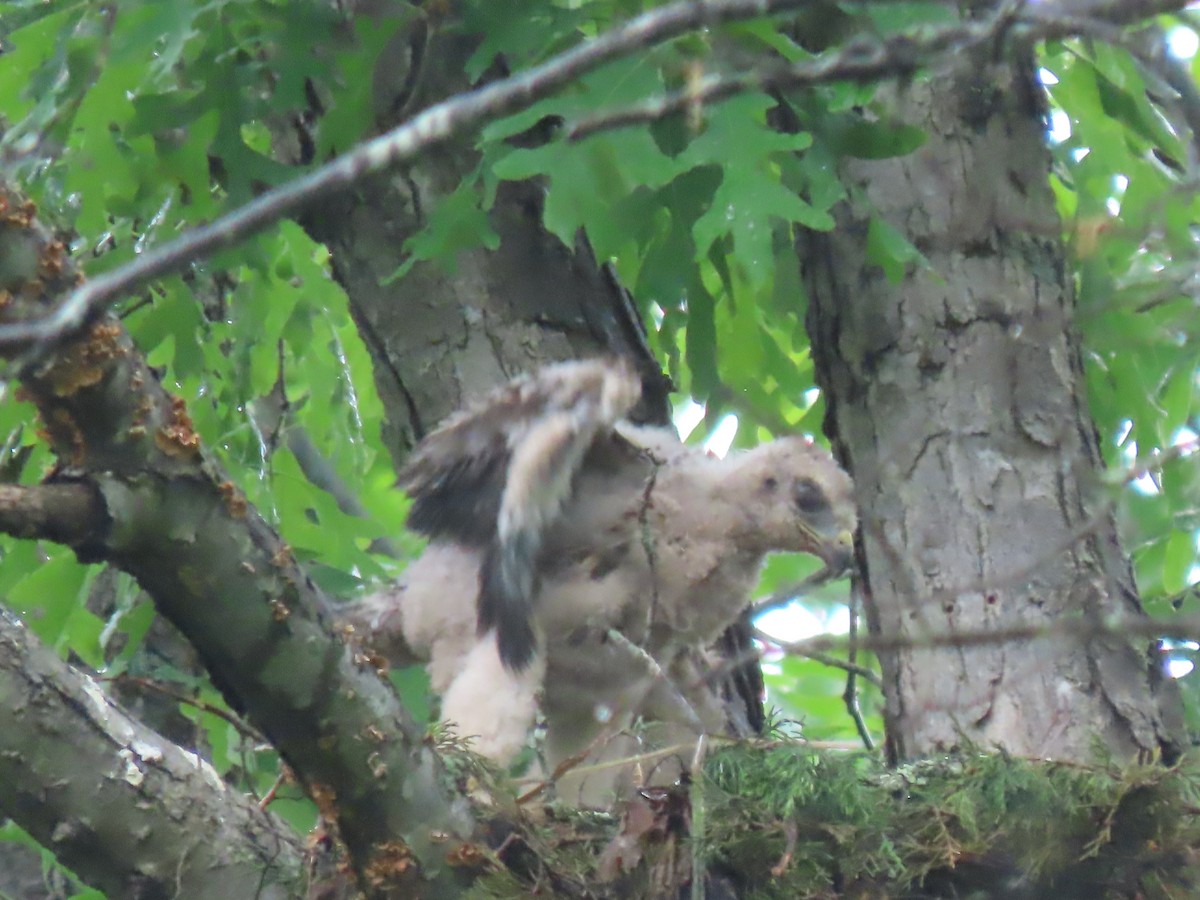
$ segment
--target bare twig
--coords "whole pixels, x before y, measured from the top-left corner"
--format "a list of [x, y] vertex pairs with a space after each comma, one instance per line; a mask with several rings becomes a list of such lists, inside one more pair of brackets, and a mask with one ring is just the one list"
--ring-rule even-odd
[[570, 771], [582, 773], [638, 761], [643, 758], [652, 758], [665, 754], [656, 753], [588, 766], [580, 765], [588, 756], [608, 743], [620, 733], [607, 724], [585, 748], [561, 761], [547, 777], [535, 780], [533, 787], [517, 797], [516, 802], [520, 806], [535, 799]]
[[769, 596], [753, 604], [750, 609], [750, 614], [753, 618], [766, 612], [786, 605], [810, 593], [818, 587], [843, 577], [848, 573], [844, 570], [835, 570], [826, 566], [809, 576], [799, 581], [790, 583], [776, 590]]
[[670, 677], [662, 668], [658, 661], [647, 651], [631, 641], [617, 629], [613, 628], [607, 631], [608, 640], [629, 654], [632, 663], [643, 668], [650, 679], [649, 683], [637, 698], [637, 704], [658, 685], [662, 685], [667, 692], [668, 698], [674, 710], [681, 715], [685, 723], [690, 727], [702, 732], [704, 727], [692, 706]]
[[1190, 72], [1188, 63], [1169, 55], [1166, 36], [1161, 26], [1153, 24], [1131, 35], [1120, 43], [1145, 69], [1147, 74], [1161, 81], [1164, 89], [1174, 94], [1173, 98], [1162, 97], [1159, 105], [1175, 106], [1191, 134], [1191, 140], [1182, 141], [1189, 157], [1186, 161], [1180, 160], [1180, 164], [1185, 165], [1189, 174], [1194, 174], [1198, 165], [1196, 141], [1200, 136], [1200, 94]]
[[[882, 689], [882, 683], [878, 674], [866, 666], [819, 651], [802, 653], [805, 657], [830, 667], [839, 669], [855, 675]], [[760, 629], [754, 628], [754, 636], [765, 644], [782, 649], [790, 654], [794, 654], [794, 642], [781, 641]], [[847, 647], [855, 646], [853, 634], [847, 636]]]
[[934, 57], [952, 51], [960, 51], [994, 38], [995, 20], [989, 20], [986, 24], [953, 25], [929, 31], [925, 37], [917, 38], [906, 32], [883, 39], [855, 38], [828, 55], [790, 65], [776, 65], [728, 75], [714, 75], [698, 79], [686, 89], [640, 104], [580, 119], [565, 130], [568, 140], [580, 140], [601, 131], [654, 122], [673, 115], [701, 108], [743, 93], [840, 81], [864, 81], [912, 74]]
[[244, 737], [260, 745], [270, 745], [269, 739], [254, 727], [226, 709], [202, 700], [154, 680], [122, 673], [112, 678], [98, 678], [97, 680], [110, 680], [121, 685], [132, 686], [148, 692], [155, 692], [200, 711], [213, 715], [227, 722]]
[[280, 771], [272, 785], [264, 795], [258, 802], [259, 808], [265, 810], [276, 797], [280, 788], [287, 782], [294, 780], [294, 777], [285, 764], [280, 763]]
[[[962, 648], [1023, 641], [1070, 638], [1084, 642], [1110, 637], [1126, 638], [1133, 637], [1166, 638], [1200, 641], [1200, 615], [1179, 616], [1169, 620], [1145, 618], [1130, 618], [1120, 615], [1104, 617], [1065, 617], [1039, 625], [1023, 625], [992, 629], [949, 631], [930, 631], [924, 634], [859, 636], [856, 643], [859, 648], [879, 652], [886, 652], [907, 649]], [[785, 652], [809, 655], [814, 652], [840, 651], [849, 646], [848, 635], [822, 635], [795, 642], [776, 642]]]
[[781, 878], [789, 868], [794, 854], [798, 839], [798, 825], [794, 819], [789, 819], [784, 822], [785, 840], [785, 846], [784, 851], [779, 860], [769, 870], [773, 878]]
[[861, 677], [873, 684], [882, 691], [882, 680], [872, 671], [857, 664], [858, 644], [858, 616], [862, 606], [862, 579], [857, 579], [852, 583], [849, 610], [849, 619], [847, 663], [848, 673], [843, 697], [847, 710], [866, 749], [870, 751], [874, 750], [876, 745], [863, 715], [860, 702], [857, 681]]

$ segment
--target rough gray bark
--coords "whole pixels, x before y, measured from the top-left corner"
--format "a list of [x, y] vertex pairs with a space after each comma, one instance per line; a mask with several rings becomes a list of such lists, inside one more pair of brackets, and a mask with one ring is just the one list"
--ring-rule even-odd
[[[921, 648], [922, 634], [1057, 621], [1065, 616], [1141, 618], [1140, 602], [1099, 477], [1102, 463], [1087, 406], [1073, 313], [1073, 290], [1051, 192], [1040, 105], [1028, 69], [995, 66], [968, 69], [896, 91], [890, 101], [896, 118], [926, 130], [929, 142], [906, 158], [852, 162], [843, 173], [858, 203], [841, 210], [834, 233], [809, 240], [801, 251], [810, 297], [810, 326], [820, 379], [829, 403], [827, 429], [856, 484], [862, 515], [860, 561], [868, 592], [867, 611], [873, 633], [912, 639], [915, 647], [882, 655], [890, 752], [895, 759], [936, 752], [968, 741], [1028, 756], [1086, 760], [1101, 746], [1119, 758], [1176, 751], [1178, 702], [1159, 696], [1164, 683], [1158, 654], [1144, 640], [1116, 635], [1092, 641], [1004, 643], [966, 650]], [[914, 267], [895, 285], [865, 255], [871, 211], [898, 229], [929, 259], [929, 269]]]
[[289, 828], [240, 794], [228, 789], [210, 766], [146, 728], [112, 703], [92, 680], [84, 678], [40, 645], [29, 631], [0, 608], [0, 806], [78, 875], [114, 897], [295, 898], [302, 882], [302, 847]]
[[[376, 383], [388, 412], [387, 445], [400, 460], [420, 437], [470, 397], [477, 396], [516, 373], [547, 362], [608, 352], [625, 354], [642, 370], [650, 398], [640, 418], [666, 422], [665, 382], [640, 338], [637, 316], [624, 291], [596, 261], [583, 238], [570, 249], [541, 226], [541, 187], [533, 182], [502, 184], [488, 218], [501, 243], [495, 252], [481, 246], [460, 253], [452, 273], [433, 263], [419, 262], [399, 280], [388, 279], [405, 260], [402, 244], [425, 226], [427, 214], [475, 168], [479, 159], [470, 142], [459, 142], [404, 171], [380, 177], [359, 192], [341, 198], [305, 220], [306, 227], [330, 248], [335, 275], [347, 292], [356, 321], [374, 359]], [[422, 75], [407, 84], [415, 92], [401, 104], [407, 114], [469, 87], [463, 69], [480, 36], [459, 34], [450, 23], [430, 35]]]

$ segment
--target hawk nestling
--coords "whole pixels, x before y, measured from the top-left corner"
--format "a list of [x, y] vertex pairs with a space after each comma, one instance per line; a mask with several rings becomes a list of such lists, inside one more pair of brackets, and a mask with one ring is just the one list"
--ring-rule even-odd
[[720, 732], [725, 726], [720, 704], [695, 692], [705, 650], [745, 608], [765, 554], [785, 550], [811, 552], [838, 566], [844, 562], [855, 521], [851, 482], [826, 451], [799, 437], [787, 437], [720, 459], [684, 445], [668, 430], [636, 426], [623, 419], [640, 397], [640, 382], [629, 366], [620, 362], [592, 360], [553, 365], [515, 380], [448, 420], [421, 443], [400, 477], [413, 502], [408, 524], [431, 540], [394, 589], [371, 600], [375, 629], [400, 635], [411, 654], [428, 662], [433, 686], [443, 697], [442, 714], [484, 754], [505, 763], [522, 747], [539, 702], [546, 717], [548, 763], [552, 766], [586, 748], [603, 726], [621, 727], [639, 716]]

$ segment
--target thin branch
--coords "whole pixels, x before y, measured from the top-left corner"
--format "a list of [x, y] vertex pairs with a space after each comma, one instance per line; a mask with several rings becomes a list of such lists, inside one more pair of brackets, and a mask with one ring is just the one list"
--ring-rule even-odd
[[[882, 681], [877, 673], [865, 666], [819, 651], [810, 651], [802, 655], [824, 665], [850, 673], [862, 678], [882, 690]], [[754, 628], [754, 636], [765, 644], [782, 649], [790, 654], [794, 652], [791, 648], [795, 647], [795, 643], [780, 640], [764, 632], [760, 629]], [[847, 646], [857, 646], [848, 634], [847, 639]]]
[[589, 71], [648, 46], [695, 29], [764, 16], [809, 5], [807, 0], [683, 0], [638, 16], [623, 25], [567, 51], [534, 68], [432, 106], [396, 128], [304, 176], [273, 189], [236, 210], [144, 254], [131, 263], [80, 285], [51, 313], [42, 318], [0, 325], [0, 352], [23, 352], [22, 366], [27, 367], [70, 336], [75, 334], [119, 296], [128, 294], [156, 278], [178, 271], [193, 261], [233, 245], [306, 206], [354, 185], [365, 177], [410, 160], [480, 124], [524, 109]]
[[[462, 880], [446, 857], [470, 841], [476, 824], [467, 805], [445, 777], [439, 759], [370, 656], [343, 631], [332, 633], [332, 607], [292, 553], [214, 461], [205, 456], [183, 402], [167, 394], [118, 321], [109, 316], [91, 325], [85, 337], [68, 342], [49, 365], [29, 371], [21, 386], [41, 415], [46, 440], [65, 467], [92, 488], [103, 507], [106, 526], [79, 547], [92, 559], [107, 561], [134, 576], [164, 614], [196, 648], [214, 683], [272, 742], [338, 830], [356, 875], [372, 872], [372, 891], [445, 891]], [[15, 296], [34, 296], [40, 285], [74, 285], [79, 273], [34, 216], [32, 206], [0, 180], [0, 208], [18, 211], [0, 222], [0, 245], [20, 247], [26, 262], [1, 286]], [[396, 840], [411, 850], [403, 866], [394, 865]], [[34, 271], [46, 274], [32, 283]]]
[[844, 570], [835, 570], [826, 566], [809, 576], [799, 581], [790, 583], [776, 590], [769, 596], [753, 604], [750, 609], [751, 618], [766, 612], [786, 605], [810, 593], [818, 587], [841, 578], [848, 573]]
[[650, 683], [636, 700], [638, 704], [655, 687], [661, 684], [667, 693], [667, 697], [673, 710], [681, 715], [688, 726], [702, 732], [704, 727], [691, 705], [675, 683], [652, 655], [629, 639], [617, 629], [611, 627], [607, 633], [608, 640], [628, 653], [633, 663], [643, 668], [650, 677]]
[[843, 698], [848, 712], [867, 751], [873, 751], [876, 745], [863, 716], [859, 696], [857, 680], [860, 676], [869, 681], [882, 691], [882, 680], [873, 672], [857, 664], [858, 644], [858, 617], [862, 604], [861, 579], [856, 579], [851, 588], [851, 601], [849, 607], [849, 628], [848, 633], [849, 643], [846, 662], [849, 668]]
[[201, 700], [186, 693], [150, 679], [122, 673], [111, 678], [100, 678], [99, 681], [112, 681], [120, 685], [133, 687], [144, 691], [157, 693], [198, 710], [215, 716], [229, 723], [241, 736], [261, 745], [270, 744], [269, 739], [260, 731], [234, 714], [223, 708]]
[[1189, 64], [1170, 55], [1166, 35], [1161, 26], [1154, 24], [1132, 35], [1120, 43], [1146, 70], [1147, 74], [1161, 80], [1166, 92], [1174, 93], [1173, 104], [1166, 98], [1162, 98], [1160, 105], [1170, 104], [1176, 107], [1191, 134], [1191, 140], [1182, 140], [1189, 156], [1186, 165], [1189, 173], [1194, 173], [1197, 166], [1196, 140], [1200, 135], [1200, 93], [1191, 74]]
[[[565, 129], [566, 139], [576, 141], [603, 130], [651, 123], [676, 114], [695, 111], [738, 94], [843, 81], [859, 82], [909, 76], [937, 59], [944, 59], [1008, 37], [1025, 42], [1101, 32], [1113, 41], [1120, 39], [1117, 26], [1136, 20], [1130, 17], [1127, 2], [1046, 5], [1041, 4], [1007, 3], [985, 20], [898, 33], [883, 39], [858, 36], [827, 55], [791, 64], [699, 79], [685, 89], [635, 106], [584, 117]], [[1178, 10], [1183, 4], [1175, 0], [1155, 0], [1141, 4], [1147, 16]]]
[[903, 32], [881, 40], [858, 36], [828, 55], [788, 65], [777, 65], [729, 75], [714, 75], [699, 79], [686, 89], [638, 105], [583, 118], [566, 128], [566, 138], [575, 142], [600, 131], [655, 122], [672, 115], [698, 109], [743, 93], [841, 81], [864, 81], [911, 75], [935, 56], [964, 50], [996, 38], [998, 28], [1006, 21], [997, 17], [984, 22], [947, 26], [928, 31], [921, 36]]
[[[1158, 639], [1165, 638], [1200, 641], [1200, 615], [1177, 616], [1169, 620], [1116, 615], [1104, 617], [1065, 617], [1039, 625], [1024, 625], [990, 629], [950, 631], [934, 631], [912, 635], [877, 635], [859, 636], [855, 643], [858, 648], [878, 652], [886, 652], [911, 649], [964, 648], [1022, 641], [1072, 638], [1084, 642], [1112, 637], [1124, 638], [1139, 637]], [[775, 642], [783, 651], [808, 656], [815, 652], [839, 651], [851, 646], [848, 635], [823, 635], [795, 642]]]

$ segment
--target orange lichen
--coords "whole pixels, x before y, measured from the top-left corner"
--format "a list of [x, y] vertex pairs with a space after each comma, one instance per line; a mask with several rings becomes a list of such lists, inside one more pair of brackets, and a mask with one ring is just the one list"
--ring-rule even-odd
[[462, 843], [451, 850], [446, 856], [446, 863], [453, 867], [461, 867], [465, 866], [474, 868], [482, 866], [488, 861], [487, 855], [479, 846], [469, 843]]
[[159, 428], [155, 435], [155, 444], [165, 455], [182, 459], [190, 459], [198, 456], [200, 448], [200, 439], [195, 431], [184, 401], [178, 397], [171, 397], [171, 419], [169, 423]]
[[11, 207], [6, 196], [5, 201], [0, 208], [0, 219], [3, 223], [25, 228], [31, 227], [38, 210], [32, 200], [25, 199], [15, 208]]
[[367, 765], [373, 777], [381, 780], [387, 775], [389, 768], [387, 764], [380, 753], [376, 751], [369, 754], [367, 760]]
[[37, 429], [37, 436], [52, 447], [59, 457], [70, 461], [71, 465], [82, 465], [85, 459], [86, 444], [83, 433], [68, 410], [60, 407], [43, 408], [39, 405], [44, 426]]
[[308, 786], [308, 793], [316, 806], [323, 819], [328, 822], [333, 822], [337, 820], [336, 793], [330, 786], [315, 782], [311, 782]]
[[386, 658], [373, 650], [368, 650], [367, 662], [379, 677], [386, 677], [391, 666]]
[[236, 519], [241, 519], [245, 517], [248, 505], [245, 495], [230, 481], [223, 481], [218, 487], [226, 507], [231, 516]]
[[[154, 398], [147, 393], [141, 393], [136, 404], [133, 416], [133, 423], [129, 430], [130, 434], [139, 438], [145, 435], [146, 431], [145, 424], [151, 418], [155, 408]], [[131, 381], [131, 389], [136, 396], [140, 394], [140, 379], [136, 375]]]
[[295, 563], [295, 558], [291, 548], [285, 543], [281, 543], [279, 547], [273, 555], [271, 561], [274, 566], [281, 568], [290, 566]]
[[370, 647], [356, 642], [353, 648], [352, 660], [355, 665], [362, 667], [369, 667], [378, 675], [382, 677], [386, 675], [389, 670], [389, 664], [387, 660]]
[[276, 622], [282, 622], [289, 618], [291, 614], [291, 610], [278, 598], [273, 598], [268, 602], [270, 603], [272, 619]]
[[58, 279], [62, 274], [65, 266], [66, 256], [64, 243], [57, 240], [51, 240], [45, 246], [44, 251], [39, 260], [39, 274], [50, 279]]
[[367, 648], [365, 655], [364, 662], [371, 667], [376, 674], [381, 677], [386, 677], [390, 669], [390, 665], [386, 658], [371, 648]]
[[105, 377], [112, 361], [127, 354], [128, 350], [122, 343], [124, 332], [122, 326], [114, 321], [106, 320], [94, 324], [83, 337], [60, 350], [53, 365], [44, 379], [55, 396], [61, 398], [71, 397], [79, 391], [96, 385]]
[[396, 879], [413, 874], [417, 869], [418, 864], [407, 844], [401, 841], [389, 841], [377, 845], [370, 861], [364, 871], [365, 878], [373, 887], [380, 888], [391, 883]]

